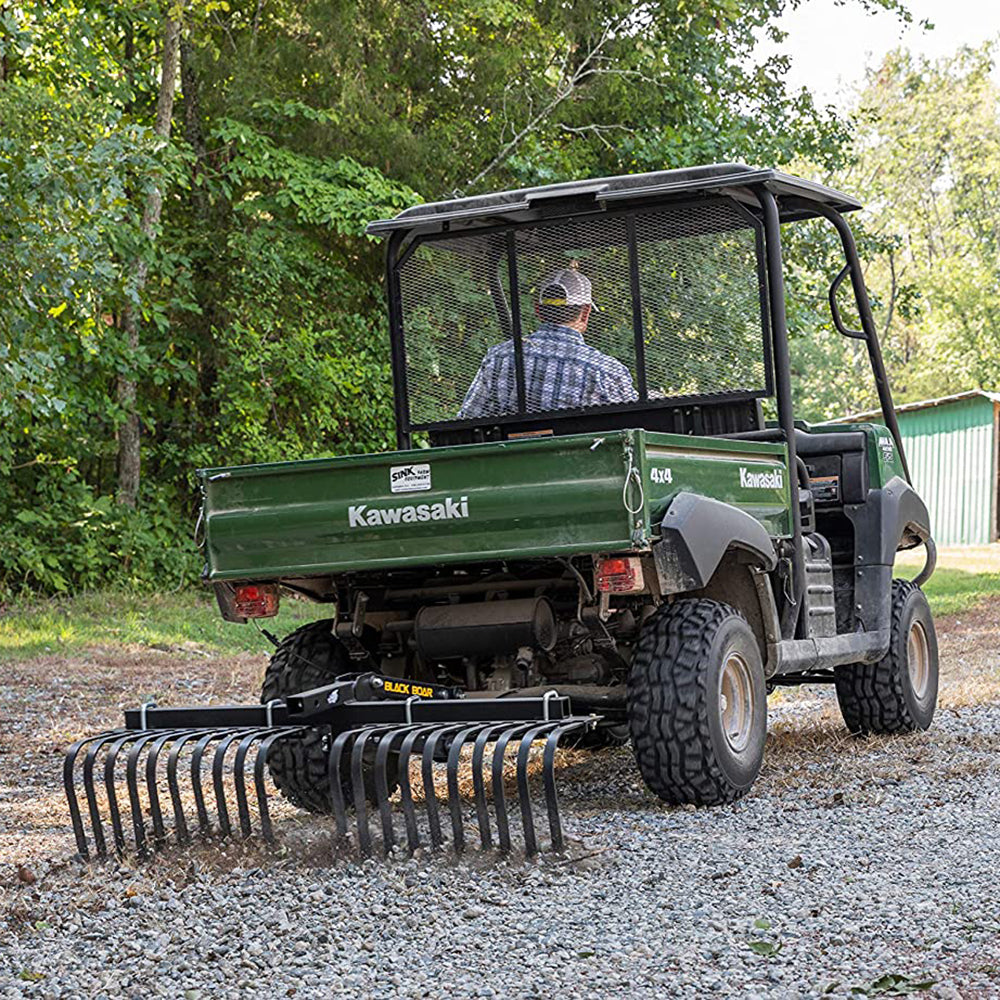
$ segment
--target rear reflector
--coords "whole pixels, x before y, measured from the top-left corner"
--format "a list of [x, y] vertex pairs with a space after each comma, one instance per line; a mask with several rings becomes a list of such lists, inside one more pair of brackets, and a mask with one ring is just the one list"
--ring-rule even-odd
[[644, 590], [644, 582], [641, 561], [638, 557], [610, 557], [599, 560], [597, 568], [597, 588], [599, 592], [616, 593], [636, 593]]
[[260, 618], [273, 617], [278, 613], [279, 603], [279, 592], [277, 586], [261, 584], [242, 584], [236, 586], [234, 603], [237, 614], [244, 618]]

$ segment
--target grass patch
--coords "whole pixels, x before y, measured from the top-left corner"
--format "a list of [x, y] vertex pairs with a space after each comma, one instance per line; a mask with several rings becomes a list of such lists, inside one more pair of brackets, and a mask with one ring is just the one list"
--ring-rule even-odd
[[[987, 600], [1000, 598], [1000, 545], [985, 546], [945, 549], [939, 550], [937, 568], [931, 578], [923, 587], [933, 612], [937, 615], [957, 614]], [[896, 576], [911, 577], [923, 566], [924, 554], [922, 547], [916, 550], [900, 553], [896, 559]]]
[[[252, 624], [240, 625], [222, 620], [213, 595], [196, 590], [165, 594], [134, 594], [103, 592], [39, 601], [15, 602], [0, 609], [0, 663], [50, 654], [72, 654], [87, 649], [140, 647], [192, 653], [199, 650], [214, 655], [248, 652], [267, 652], [271, 646]], [[329, 616], [330, 608], [283, 595], [279, 615], [261, 623], [279, 638], [303, 623]]]

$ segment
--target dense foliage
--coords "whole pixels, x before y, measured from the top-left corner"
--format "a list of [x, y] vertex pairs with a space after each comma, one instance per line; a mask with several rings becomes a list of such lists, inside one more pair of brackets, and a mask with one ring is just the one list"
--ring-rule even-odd
[[[125, 0], [28, 0], [0, 6], [0, 465], [0, 594], [25, 587], [49, 592], [112, 583], [176, 585], [195, 578], [199, 565], [189, 538], [198, 503], [192, 471], [199, 466], [380, 449], [392, 443], [391, 398], [380, 284], [381, 249], [363, 235], [364, 223], [417, 201], [502, 186], [726, 160], [785, 164], [797, 155], [831, 173], [849, 163], [846, 124], [785, 84], [786, 61], [756, 58], [754, 45], [790, 0], [676, 0], [636, 5], [629, 0], [596, 0], [570, 5], [550, 0]], [[142, 457], [137, 502], [122, 485], [123, 466]], [[141, 451], [130, 454], [128, 421], [137, 421]], [[857, 0], [866, 5], [901, 10], [900, 0]], [[173, 38], [180, 69], [165, 78]]]

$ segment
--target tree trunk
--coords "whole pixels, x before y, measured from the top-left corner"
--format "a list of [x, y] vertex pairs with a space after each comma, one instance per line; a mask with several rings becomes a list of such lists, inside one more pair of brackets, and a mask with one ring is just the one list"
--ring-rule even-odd
[[[140, 448], [140, 425], [137, 407], [137, 384], [134, 376], [124, 375], [118, 377], [117, 392], [118, 401], [127, 416], [118, 433], [118, 501], [130, 507], [136, 506], [139, 491], [141, 463]], [[164, 28], [161, 59], [161, 76], [156, 108], [155, 134], [167, 141], [170, 136], [179, 57], [180, 25], [179, 15], [167, 18]], [[158, 185], [154, 185], [147, 194], [140, 228], [147, 239], [153, 241], [161, 215], [163, 195]], [[122, 313], [121, 327], [126, 336], [130, 355], [137, 353], [139, 345], [138, 317], [134, 304], [127, 303]], [[136, 294], [141, 296], [148, 274], [148, 264], [144, 256], [135, 261], [133, 282]]]

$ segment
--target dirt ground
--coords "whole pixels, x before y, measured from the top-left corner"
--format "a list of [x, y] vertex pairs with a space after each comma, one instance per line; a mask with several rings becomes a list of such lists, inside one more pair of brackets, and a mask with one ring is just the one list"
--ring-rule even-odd
[[[81, 736], [120, 725], [121, 711], [154, 696], [160, 704], [243, 702], [259, 688], [265, 657], [246, 654], [217, 658], [139, 648], [133, 652], [95, 650], [81, 657], [48, 656], [6, 665], [0, 677], [0, 869], [0, 891], [17, 883], [17, 869], [45, 870], [74, 854], [73, 838], [61, 782], [62, 759], [67, 745]], [[883, 779], [934, 759], [954, 769], [985, 767], [983, 751], [1000, 752], [996, 736], [962, 738], [955, 746], [940, 747], [932, 735], [901, 741], [896, 751], [887, 752], [892, 740], [855, 740], [843, 728], [835, 700], [814, 689], [781, 689], [771, 697], [769, 737], [764, 769], [754, 794], [779, 796], [783, 789], [800, 782], [828, 782], [833, 796], [842, 776], [867, 770]], [[940, 712], [1000, 700], [1000, 599], [938, 621], [942, 671]], [[586, 785], [587, 770], [628, 768], [628, 762], [604, 754], [567, 754], [564, 764]]]

